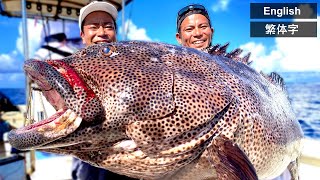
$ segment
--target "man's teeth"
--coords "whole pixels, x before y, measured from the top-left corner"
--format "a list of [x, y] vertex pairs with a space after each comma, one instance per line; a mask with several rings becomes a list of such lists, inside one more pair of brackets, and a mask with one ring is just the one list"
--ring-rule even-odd
[[201, 40], [193, 42], [193, 44], [200, 44], [204, 42], [203, 40]]

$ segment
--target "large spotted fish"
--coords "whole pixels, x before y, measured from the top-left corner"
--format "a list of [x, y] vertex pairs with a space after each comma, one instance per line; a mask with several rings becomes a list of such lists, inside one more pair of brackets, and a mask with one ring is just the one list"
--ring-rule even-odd
[[36, 83], [50, 103], [57, 109], [57, 113], [50, 118], [10, 132], [9, 141], [17, 149], [40, 149], [44, 151], [73, 155], [92, 164], [133, 178], [150, 179], [270, 179], [280, 175], [287, 167], [293, 178], [297, 178], [298, 160], [301, 149], [302, 132], [292, 110], [280, 78], [276, 73], [269, 77], [255, 71], [244, 63], [217, 55], [213, 55], [188, 48], [158, 43], [142, 42], [118, 42], [120, 43], [93, 45], [81, 50], [74, 54], [61, 60], [30, 60], [26, 62], [24, 68], [28, 76]]

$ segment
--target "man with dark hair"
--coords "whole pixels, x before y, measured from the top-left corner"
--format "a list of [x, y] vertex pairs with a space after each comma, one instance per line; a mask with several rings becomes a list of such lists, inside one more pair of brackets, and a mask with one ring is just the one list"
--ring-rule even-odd
[[183, 8], [178, 12], [177, 21], [177, 29], [176, 38], [179, 43], [181, 45], [193, 48], [200, 50], [207, 48], [211, 45], [212, 38], [214, 31], [213, 26], [212, 28], [209, 16], [209, 15], [205, 7], [199, 4], [192, 4]]
[[229, 53], [226, 53], [226, 50], [229, 44], [229, 43], [222, 45], [218, 44], [212, 45], [212, 38], [214, 33], [214, 29], [212, 26], [208, 12], [204, 6], [199, 4], [191, 4], [186, 6], [179, 10], [177, 17], [177, 29], [176, 38], [180, 45], [203, 51], [213, 55], [219, 55], [227, 57], [237, 61], [240, 61], [246, 64], [250, 64], [249, 60], [250, 52], [242, 58], [238, 56], [241, 54], [242, 50], [238, 48], [234, 50]]

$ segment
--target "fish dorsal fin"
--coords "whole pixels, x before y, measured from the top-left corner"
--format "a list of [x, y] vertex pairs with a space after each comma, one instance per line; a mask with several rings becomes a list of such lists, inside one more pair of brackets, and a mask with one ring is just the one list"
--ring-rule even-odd
[[212, 55], [219, 55], [220, 52], [219, 51], [220, 44], [216, 44], [212, 46], [210, 46], [208, 47], [203, 49], [202, 51], [206, 52]]
[[237, 48], [232, 51], [226, 54], [225, 57], [231, 58], [236, 57], [240, 54], [241, 54], [243, 50], [239, 48]]
[[275, 72], [272, 72], [268, 75], [263, 74], [265, 73], [260, 72], [263, 76], [273, 84], [279, 87], [284, 90], [286, 90], [285, 88], [285, 84], [283, 79], [279, 74]]
[[219, 51], [223, 54], [227, 53], [226, 52], [227, 47], [229, 46], [229, 42], [226, 43], [226, 44], [220, 47], [219, 46]]
[[242, 59], [241, 57], [241, 62], [246, 63], [244, 64], [250, 65], [252, 62], [253, 61], [249, 61], [251, 53], [250, 51], [249, 53], [247, 53]]
[[217, 51], [220, 46], [220, 44], [217, 44], [213, 46], [210, 46], [208, 50], [209, 52], [216, 51]]
[[239, 56], [243, 51], [242, 49], [238, 48], [237, 48], [232, 51], [228, 53], [226, 53], [226, 50], [229, 45], [229, 42], [228, 42], [223, 45], [219, 44], [217, 44], [213, 45], [207, 48], [204, 48], [202, 51], [206, 52], [212, 55], [216, 55], [226, 57], [236, 61], [241, 62], [247, 65], [250, 65], [252, 61], [249, 61], [250, 56], [251, 54], [250, 52], [248, 53], [243, 57], [239, 57]]
[[206, 52], [212, 55], [220, 55], [225, 56], [226, 54], [226, 50], [229, 45], [229, 42], [221, 46], [221, 44], [216, 44], [203, 49], [201, 50], [204, 52]]
[[285, 83], [284, 85], [284, 80], [283, 79], [280, 75], [275, 72], [271, 72], [269, 76], [273, 81], [274, 82], [282, 87], [284, 87]]

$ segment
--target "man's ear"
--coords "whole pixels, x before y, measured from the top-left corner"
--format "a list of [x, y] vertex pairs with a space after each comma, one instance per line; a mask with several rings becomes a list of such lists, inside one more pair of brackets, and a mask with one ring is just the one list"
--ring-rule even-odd
[[82, 40], [82, 43], [85, 44], [86, 44], [84, 37], [84, 35], [83, 31], [80, 31], [80, 36]]
[[183, 44], [181, 42], [181, 38], [179, 33], [176, 33], [176, 39], [179, 44]]
[[212, 35], [213, 37], [214, 33], [214, 29], [215, 28], [211, 27]]

